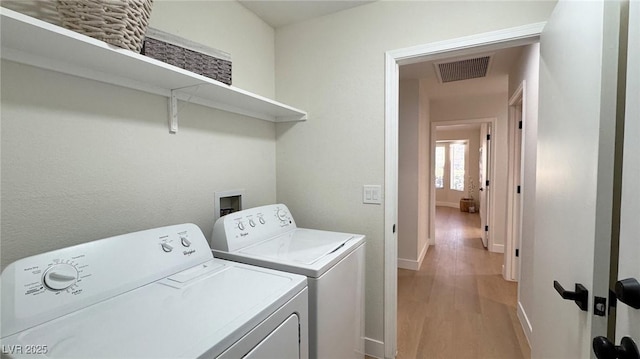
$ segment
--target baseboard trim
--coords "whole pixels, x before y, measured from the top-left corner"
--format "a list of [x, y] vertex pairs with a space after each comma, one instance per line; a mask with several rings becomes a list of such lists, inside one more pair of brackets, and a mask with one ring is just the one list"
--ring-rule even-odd
[[436, 206], [450, 207], [453, 208], [459, 209], [460, 207], [459, 203], [455, 203], [447, 202], [436, 201]]
[[398, 268], [412, 270], [416, 271], [418, 268], [418, 261], [416, 260], [412, 260], [400, 258], [398, 258], [397, 263]]
[[424, 244], [422, 249], [420, 251], [420, 255], [419, 253], [417, 264], [417, 269], [418, 271], [422, 264], [429, 246], [430, 239], [427, 239]]
[[383, 359], [385, 350], [383, 342], [373, 339], [365, 337], [365, 355], [376, 358]]
[[504, 253], [504, 245], [502, 244], [493, 244], [491, 245], [490, 246], [490, 252], [499, 253]]
[[532, 329], [531, 324], [526, 313], [523, 308], [521, 303], [519, 300], [517, 308], [517, 316], [523, 329], [523, 331], [528, 342], [530, 347], [531, 347], [531, 341]]

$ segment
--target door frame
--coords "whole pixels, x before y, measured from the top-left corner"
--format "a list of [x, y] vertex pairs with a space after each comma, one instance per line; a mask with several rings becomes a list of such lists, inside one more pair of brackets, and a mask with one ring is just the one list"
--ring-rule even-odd
[[[493, 131], [497, 125], [497, 118], [496, 117], [485, 118], [445, 121], [437, 121], [431, 122], [430, 143], [430, 148], [431, 154], [435, 154], [436, 138], [436, 133], [437, 127], [471, 124], [490, 124]], [[429, 218], [429, 223], [435, 224], [436, 200], [435, 175], [435, 166], [430, 166], [429, 173], [430, 183]], [[491, 190], [487, 198], [489, 210], [488, 216], [489, 218], [489, 230], [495, 228], [494, 223], [494, 215], [495, 191]], [[494, 173], [493, 167], [496, 162], [496, 156], [495, 151], [490, 151], [490, 157], [487, 177], [491, 183], [495, 183]], [[431, 224], [429, 236], [429, 245], [436, 245], [435, 230], [435, 226]], [[490, 235], [487, 249], [492, 252], [502, 252], [502, 250], [496, 248], [493, 242], [494, 236]], [[495, 132], [492, 132], [492, 141], [494, 140]], [[435, 163], [433, 159], [430, 163]]]
[[384, 320], [383, 334], [384, 358], [395, 358], [397, 351], [397, 244], [395, 227], [397, 223], [398, 197], [398, 109], [399, 87], [399, 66], [413, 63], [491, 51], [512, 47], [526, 45], [538, 42], [546, 22], [540, 22], [511, 28], [425, 44], [411, 47], [387, 51], [385, 55], [385, 176], [384, 233]]
[[[508, 105], [508, 122], [509, 136], [508, 149], [509, 153], [508, 166], [507, 211], [507, 235], [505, 239], [505, 247], [504, 268], [503, 277], [509, 281], [519, 281], [519, 268], [516, 257], [515, 250], [520, 245], [522, 236], [522, 215], [523, 211], [522, 190], [521, 191], [519, 201], [516, 186], [521, 185], [524, 171], [525, 132], [526, 96], [525, 92], [526, 84], [523, 80], [509, 100]], [[517, 128], [517, 121], [522, 121], [522, 129]], [[519, 183], [516, 183], [516, 171], [519, 172]], [[520, 141], [516, 141], [517, 135], [520, 135]], [[519, 161], [515, 158], [519, 156]]]

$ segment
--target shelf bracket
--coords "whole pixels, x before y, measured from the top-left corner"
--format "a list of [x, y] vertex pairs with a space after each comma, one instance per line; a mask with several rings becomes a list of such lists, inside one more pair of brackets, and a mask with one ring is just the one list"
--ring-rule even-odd
[[176, 90], [171, 90], [169, 101], [169, 132], [175, 134], [178, 130], [178, 104]]

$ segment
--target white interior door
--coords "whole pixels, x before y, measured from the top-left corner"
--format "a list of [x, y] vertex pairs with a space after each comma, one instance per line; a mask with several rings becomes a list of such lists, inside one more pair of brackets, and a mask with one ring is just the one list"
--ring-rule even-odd
[[[534, 258], [534, 290], [536, 297], [533, 305], [532, 326], [532, 358], [589, 358], [592, 354], [591, 343], [593, 336], [606, 335], [606, 318], [593, 315], [593, 295], [607, 298], [613, 203], [613, 184], [617, 83], [617, 65], [620, 13], [620, 3], [611, 1], [559, 1], [543, 31], [540, 42], [540, 70], [539, 107]], [[572, 300], [564, 300], [553, 286], [555, 280], [568, 291], [574, 291], [576, 282], [582, 284], [588, 291], [588, 304], [583, 312]]]
[[[633, 278], [640, 281], [640, 221], [638, 220], [640, 211], [640, 200], [637, 183], [640, 176], [640, 123], [640, 1], [631, 1], [629, 12], [629, 26], [626, 106], [622, 184], [622, 196], [620, 226], [620, 243], [618, 273], [618, 279], [624, 279]], [[636, 344], [640, 344], [640, 309], [635, 309], [618, 301], [616, 313], [616, 345], [620, 344], [622, 337], [627, 336], [634, 340]]]
[[480, 137], [481, 135], [481, 146], [479, 160], [479, 209], [481, 228], [482, 229], [481, 234], [482, 241], [485, 248], [488, 246], [488, 232], [484, 230], [485, 226], [488, 225], [488, 203], [487, 199], [488, 189], [486, 185], [488, 170], [488, 145], [487, 136], [489, 133], [488, 129], [489, 125], [484, 122], [481, 126]]
[[[514, 184], [516, 187], [513, 199], [513, 223], [512, 232], [514, 249], [513, 252], [508, 254], [513, 257], [513, 263], [510, 275], [512, 280], [519, 280], [520, 264], [519, 250], [521, 246], [522, 230], [522, 188], [521, 190], [523, 168], [522, 153], [522, 132], [521, 127], [517, 125], [522, 119], [522, 102], [513, 108], [516, 112], [516, 120], [514, 124], [514, 160], [513, 164], [514, 168], [513, 176]], [[519, 255], [516, 256], [516, 250]]]

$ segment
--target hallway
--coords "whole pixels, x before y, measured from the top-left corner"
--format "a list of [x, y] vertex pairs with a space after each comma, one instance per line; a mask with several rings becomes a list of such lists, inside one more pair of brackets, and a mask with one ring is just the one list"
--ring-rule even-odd
[[489, 252], [482, 247], [479, 215], [461, 212], [456, 208], [438, 207], [436, 213], [436, 232], [437, 246], [430, 246], [419, 271], [398, 269], [398, 359], [419, 358], [530, 358], [530, 350], [516, 315], [516, 284], [503, 280], [501, 273], [503, 255]]

